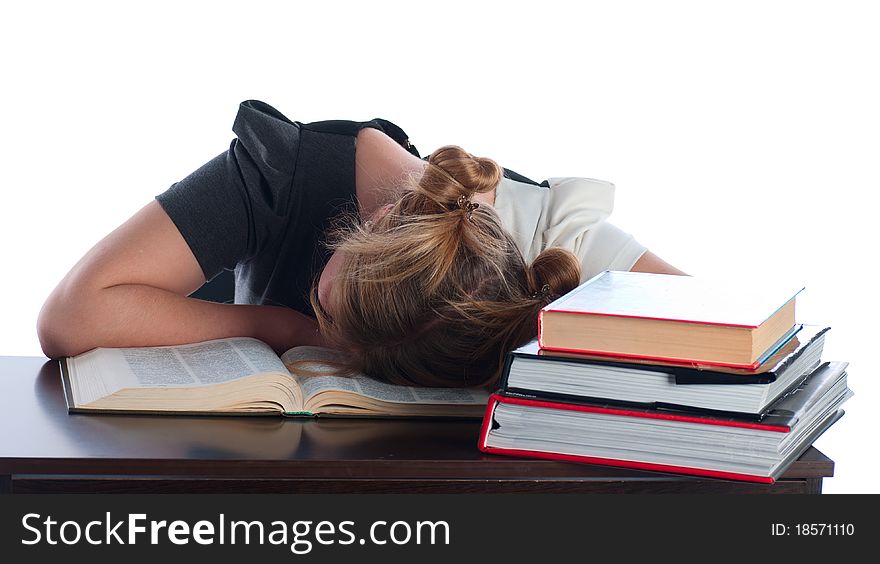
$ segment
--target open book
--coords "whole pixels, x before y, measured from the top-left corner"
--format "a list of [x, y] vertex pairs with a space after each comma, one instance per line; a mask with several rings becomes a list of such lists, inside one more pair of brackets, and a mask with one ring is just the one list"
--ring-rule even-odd
[[[132, 348], [98, 348], [60, 361], [69, 412], [135, 412], [191, 414], [215, 414], [309, 416], [317, 415], [366, 416], [437, 416], [482, 417], [488, 397], [488, 390], [476, 388], [432, 388], [391, 385], [363, 375], [344, 377], [333, 375], [332, 363], [339, 358], [333, 349], [311, 346], [298, 346], [287, 351], [279, 358], [267, 344], [252, 338], [229, 338], [176, 346]], [[313, 361], [293, 374], [287, 367], [300, 360]]]

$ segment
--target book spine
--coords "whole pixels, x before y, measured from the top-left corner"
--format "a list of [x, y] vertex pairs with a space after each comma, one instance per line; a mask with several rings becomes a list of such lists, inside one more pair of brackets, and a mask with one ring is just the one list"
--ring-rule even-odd
[[516, 353], [511, 351], [505, 355], [505, 359], [498, 385], [501, 390], [508, 388], [508, 380], [511, 367]]
[[485, 451], [488, 434], [492, 427], [495, 406], [498, 404], [498, 397], [494, 394], [489, 397], [486, 407], [478, 440], [478, 447], [481, 451]]
[[538, 318], [538, 333], [537, 337], [538, 341], [539, 348], [544, 348], [543, 337], [543, 321], [544, 309], [539, 311]]
[[69, 364], [68, 366], [69, 359], [64, 357], [58, 360], [64, 394], [64, 395], [68, 408], [68, 413], [77, 413], [79, 408], [75, 403], [72, 391], [72, 386], [69, 375]]

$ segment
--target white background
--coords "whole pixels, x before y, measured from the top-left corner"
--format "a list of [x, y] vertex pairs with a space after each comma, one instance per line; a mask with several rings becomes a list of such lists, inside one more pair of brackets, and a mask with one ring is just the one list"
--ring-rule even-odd
[[295, 120], [388, 118], [404, 127], [424, 154], [451, 142], [539, 180], [549, 176], [586, 176], [614, 181], [618, 189], [613, 220], [664, 259], [693, 275], [746, 275], [768, 280], [793, 280], [807, 286], [799, 301], [799, 321], [832, 325], [825, 358], [850, 361], [850, 384], [857, 394], [847, 405], [847, 415], [816, 442], [837, 463], [834, 478], [825, 481], [825, 492], [876, 492], [878, 380], [875, 359], [877, 262], [875, 258], [880, 148], [880, 17], [872, 2], [681, 2], [444, 2], [149, 2], [137, 7], [127, 2], [30, 2], [0, 11], [2, 190], [0, 232], [3, 260], [0, 355], [41, 355], [34, 327], [39, 308], [56, 283], [91, 246], [163, 190], [227, 147], [238, 102], [251, 98], [264, 100]]

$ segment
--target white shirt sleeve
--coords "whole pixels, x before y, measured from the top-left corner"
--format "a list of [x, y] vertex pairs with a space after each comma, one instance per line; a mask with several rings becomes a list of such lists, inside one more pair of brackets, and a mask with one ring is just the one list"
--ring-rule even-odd
[[629, 271], [647, 249], [632, 236], [607, 221], [603, 221], [590, 229], [584, 235], [578, 255], [581, 262], [581, 283], [606, 270]]
[[588, 178], [567, 177], [548, 179], [549, 188], [503, 179], [496, 192], [496, 208], [504, 224], [514, 237], [527, 262], [531, 263], [540, 252], [549, 247], [562, 247], [574, 253], [581, 263], [581, 283], [605, 270], [629, 270], [647, 249], [632, 236], [606, 221], [613, 209], [615, 187], [612, 183]]

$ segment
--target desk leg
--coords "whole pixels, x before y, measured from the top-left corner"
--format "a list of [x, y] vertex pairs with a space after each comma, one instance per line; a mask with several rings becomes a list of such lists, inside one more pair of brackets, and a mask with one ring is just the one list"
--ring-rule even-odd
[[0, 474], [0, 494], [8, 494], [12, 493], [12, 482], [11, 475], [4, 475]]
[[810, 494], [821, 494], [822, 490], [823, 478], [809, 478], [805, 480], [806, 484], [806, 489], [805, 493]]

